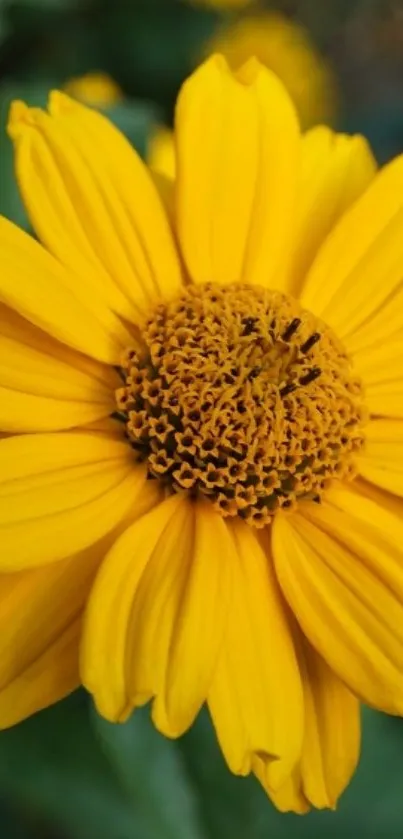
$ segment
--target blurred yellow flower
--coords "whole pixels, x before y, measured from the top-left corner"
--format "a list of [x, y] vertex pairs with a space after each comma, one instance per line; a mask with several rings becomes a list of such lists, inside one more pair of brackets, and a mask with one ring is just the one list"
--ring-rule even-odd
[[51, 94], [47, 112], [14, 102], [9, 121], [20, 188], [39, 242], [0, 218], [0, 391], [0, 725], [6, 727], [67, 694], [81, 682], [92, 693], [99, 712], [110, 721], [124, 721], [136, 707], [151, 700], [154, 724], [168, 737], [181, 736], [206, 701], [228, 767], [239, 776], [254, 772], [278, 808], [304, 813], [310, 807], [334, 807], [356, 766], [360, 745], [359, 699], [388, 713], [403, 714], [403, 309], [402, 270], [403, 156], [378, 172], [366, 141], [318, 127], [302, 136], [291, 100], [279, 78], [253, 60], [233, 74], [221, 56], [203, 64], [182, 87], [176, 110], [177, 174], [170, 217], [150, 171], [118, 130], [102, 115], [59, 92]]
[[152, 133], [148, 142], [147, 161], [150, 169], [168, 178], [173, 179], [175, 175], [175, 157], [174, 138], [173, 131], [163, 126], [158, 126]]
[[70, 79], [64, 86], [65, 92], [70, 96], [86, 104], [101, 108], [113, 105], [123, 100], [124, 96], [122, 91], [117, 83], [107, 74], [100, 72], [92, 72], [82, 76]]
[[252, 56], [256, 57], [261, 63], [276, 73], [284, 83], [297, 109], [302, 127], [307, 128], [320, 123], [331, 123], [337, 103], [334, 77], [323, 58], [318, 53], [304, 29], [278, 13], [267, 12], [247, 15], [230, 24], [223, 25], [205, 48], [206, 55], [212, 53], [224, 54], [232, 69], [236, 69]]
[[241, 9], [247, 6], [252, 5], [257, 1], [255, 0], [191, 0], [189, 1], [195, 5], [201, 5], [208, 6], [215, 9], [220, 10], [230, 10]]

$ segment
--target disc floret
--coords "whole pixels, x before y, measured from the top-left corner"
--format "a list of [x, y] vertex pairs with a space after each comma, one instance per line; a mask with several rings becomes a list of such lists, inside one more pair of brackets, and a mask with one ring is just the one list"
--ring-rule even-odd
[[125, 385], [117, 391], [118, 416], [126, 422], [126, 432], [138, 460], [146, 462], [149, 477], [161, 480], [169, 492], [186, 491], [195, 496], [205, 496], [225, 516], [238, 516], [259, 527], [269, 523], [278, 509], [293, 509], [302, 500], [319, 501], [332, 478], [349, 479], [355, 475], [354, 460], [363, 443], [363, 428], [366, 416], [361, 385], [352, 370], [348, 355], [331, 330], [289, 296], [254, 286], [237, 284], [224, 286], [212, 283], [188, 288], [174, 301], [157, 305], [143, 325], [141, 346], [126, 352], [121, 369]]

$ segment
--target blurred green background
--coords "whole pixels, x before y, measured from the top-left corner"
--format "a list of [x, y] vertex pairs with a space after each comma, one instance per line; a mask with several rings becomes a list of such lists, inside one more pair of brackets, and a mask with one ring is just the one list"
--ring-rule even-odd
[[[24, 227], [29, 227], [15, 184], [10, 143], [5, 130], [9, 101], [19, 97], [31, 104], [45, 105], [49, 88], [68, 86], [80, 96], [86, 88], [70, 81], [94, 72], [107, 74], [118, 88], [108, 88], [100, 105], [146, 159], [158, 168], [159, 162], [151, 159], [153, 143], [161, 126], [172, 125], [174, 102], [181, 82], [211, 48], [225, 42], [235, 55], [250, 26], [244, 15], [273, 15], [258, 21], [258, 47], [267, 63], [280, 67], [306, 125], [327, 119], [340, 130], [366, 133], [381, 163], [403, 149], [403, 2], [399, 0], [289, 0], [275, 3], [249, 3], [245, 10], [219, 9], [219, 3], [173, 0], [0, 0], [0, 212]], [[231, 777], [218, 750], [207, 713], [203, 713], [187, 736], [174, 743], [160, 737], [151, 726], [146, 708], [124, 725], [112, 726], [97, 717], [85, 692], [79, 692], [67, 700], [0, 735], [0, 839], [269, 839], [314, 839], [363, 836], [372, 839], [403, 839], [403, 722], [363, 709], [363, 748], [360, 766], [336, 813], [313, 813], [303, 817], [277, 814], [255, 780]], [[94, 97], [94, 86], [87, 85], [86, 99]]]

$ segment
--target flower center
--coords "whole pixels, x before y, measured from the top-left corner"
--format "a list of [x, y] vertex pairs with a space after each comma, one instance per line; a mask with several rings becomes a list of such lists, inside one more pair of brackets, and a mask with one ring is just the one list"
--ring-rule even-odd
[[138, 460], [147, 462], [148, 477], [160, 479], [171, 492], [187, 490], [194, 496], [205, 496], [225, 516], [239, 516], [258, 527], [269, 523], [279, 508], [294, 508], [301, 500], [319, 501], [331, 478], [349, 479], [354, 476], [354, 456], [363, 444], [364, 406], [360, 382], [354, 375], [346, 351], [329, 328], [291, 298], [276, 291], [240, 284], [221, 286], [215, 283], [190, 287], [172, 302], [157, 304], [143, 326], [141, 347], [128, 350], [122, 363], [123, 386], [116, 393], [119, 416], [126, 424], [126, 432]]

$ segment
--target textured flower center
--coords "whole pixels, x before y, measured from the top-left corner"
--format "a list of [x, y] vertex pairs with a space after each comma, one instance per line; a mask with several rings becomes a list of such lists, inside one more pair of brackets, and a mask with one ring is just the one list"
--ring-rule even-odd
[[329, 328], [291, 298], [278, 292], [241, 284], [220, 286], [213, 283], [189, 288], [173, 301], [156, 306], [142, 328], [142, 344], [126, 352], [121, 369], [125, 385], [116, 392], [119, 417], [126, 422], [126, 432], [138, 460], [147, 463], [149, 477], [161, 480], [170, 492], [184, 491], [207, 498], [225, 516], [239, 516], [258, 527], [269, 523], [279, 508], [294, 508], [301, 500], [319, 501], [331, 479], [354, 477], [354, 456], [363, 444], [364, 407], [360, 382], [354, 375], [346, 351]]

